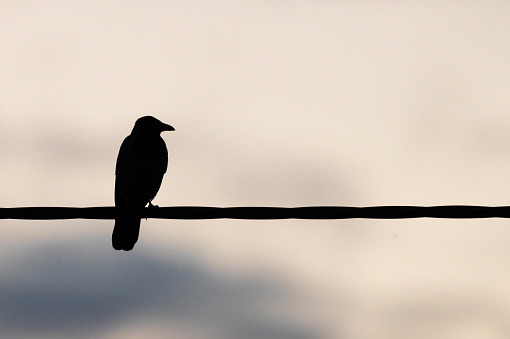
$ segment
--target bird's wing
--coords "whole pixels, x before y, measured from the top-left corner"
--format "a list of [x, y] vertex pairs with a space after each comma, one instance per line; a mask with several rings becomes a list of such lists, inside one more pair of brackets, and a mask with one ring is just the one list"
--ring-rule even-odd
[[144, 177], [144, 158], [143, 153], [136, 141], [136, 139], [131, 135], [124, 139], [118, 154], [116, 166], [115, 197], [115, 202], [117, 206], [130, 207], [143, 207], [148, 201], [148, 199], [144, 193], [145, 188]]
[[168, 155], [165, 143], [162, 138], [140, 139], [131, 135], [126, 137], [121, 146], [117, 160], [116, 169], [115, 200], [117, 206], [122, 206], [143, 207], [156, 195], [160, 187], [164, 173], [166, 172], [168, 160]]

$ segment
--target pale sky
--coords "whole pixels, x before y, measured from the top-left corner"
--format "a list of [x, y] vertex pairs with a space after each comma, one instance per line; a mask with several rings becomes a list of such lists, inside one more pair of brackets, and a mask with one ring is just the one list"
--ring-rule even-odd
[[[169, 151], [169, 168], [154, 203], [163, 206], [196, 205], [208, 206], [419, 205], [465, 204], [482, 205], [508, 205], [510, 162], [510, 47], [510, 5], [503, 1], [196, 1], [0, 1], [0, 171], [0, 206], [113, 206], [114, 169], [118, 148], [138, 117], [151, 114], [177, 130], [163, 135]], [[140, 239], [133, 251], [122, 254], [111, 249], [112, 220], [17, 221], [0, 219], [0, 337], [54, 337], [291, 338], [485, 338], [509, 338], [510, 220], [412, 220], [250, 221], [232, 220], [143, 220]]]

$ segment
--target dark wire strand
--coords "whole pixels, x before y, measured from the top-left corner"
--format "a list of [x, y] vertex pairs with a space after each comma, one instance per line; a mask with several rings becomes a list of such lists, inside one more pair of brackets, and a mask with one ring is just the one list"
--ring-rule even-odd
[[[473, 218], [510, 218], [510, 206], [480, 206], [450, 205], [448, 206], [382, 206], [360, 207], [328, 206], [294, 207], [210, 207], [188, 206], [160, 207], [144, 208], [140, 213], [140, 217], [147, 218], [196, 220], [201, 219], [239, 219], [258, 220], [281, 219], [307, 219], [311, 220], [328, 219], [351, 219], [355, 218], [378, 219], [438, 218], [468, 219]], [[11, 208], [0, 208], [0, 219], [50, 220], [63, 219], [114, 219], [117, 211], [114, 207], [15, 207]]]

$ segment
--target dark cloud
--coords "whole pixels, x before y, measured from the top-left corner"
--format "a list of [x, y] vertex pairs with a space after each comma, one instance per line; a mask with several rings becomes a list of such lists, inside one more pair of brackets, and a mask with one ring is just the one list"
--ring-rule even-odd
[[173, 259], [164, 262], [139, 253], [119, 254], [111, 251], [54, 244], [18, 254], [10, 259], [11, 266], [0, 269], [0, 336], [5, 337], [13, 334], [46, 336], [59, 335], [85, 336], [114, 327], [118, 320], [142, 319], [149, 318], [167, 322], [171, 320], [206, 329], [213, 337], [234, 338], [314, 338], [320, 336], [313, 329], [297, 321], [292, 322], [267, 315], [272, 305], [284, 302], [290, 295], [283, 284], [269, 277], [259, 276], [236, 278], [221, 276], [211, 272], [188, 259]]

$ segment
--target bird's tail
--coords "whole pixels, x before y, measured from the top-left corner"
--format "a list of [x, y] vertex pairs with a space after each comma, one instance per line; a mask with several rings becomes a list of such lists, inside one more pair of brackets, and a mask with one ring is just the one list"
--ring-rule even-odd
[[121, 215], [116, 217], [113, 231], [112, 236], [112, 245], [115, 250], [123, 250], [128, 251], [132, 249], [137, 241], [139, 236], [140, 223], [141, 221], [140, 217], [132, 215]]

